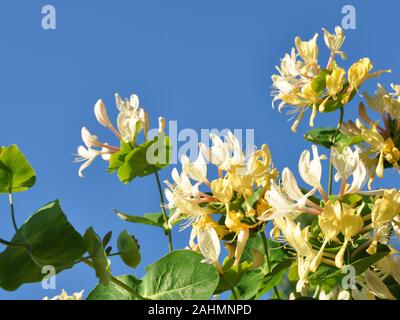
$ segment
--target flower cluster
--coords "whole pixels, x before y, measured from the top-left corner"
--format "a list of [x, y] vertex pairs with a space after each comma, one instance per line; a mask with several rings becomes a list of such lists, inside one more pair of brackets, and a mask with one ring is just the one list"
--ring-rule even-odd
[[373, 121], [368, 115], [364, 104], [360, 102], [359, 109], [359, 114], [361, 119], [356, 119], [355, 123], [351, 120], [341, 126], [341, 132], [349, 136], [360, 136], [366, 145], [363, 151], [363, 157], [370, 171], [370, 183], [374, 180], [375, 174], [382, 179], [383, 177], [384, 168], [391, 167], [395, 168], [399, 171], [400, 151], [400, 86], [392, 84], [393, 93], [388, 93], [382, 85], [378, 84], [378, 88], [374, 96], [370, 96], [366, 91], [363, 94], [369, 107], [375, 111], [381, 114], [383, 124], [379, 126], [379, 121]]
[[[226, 240], [225, 244], [231, 256], [235, 258], [235, 266], [239, 263], [248, 238], [251, 231], [260, 227], [260, 222], [256, 218], [267, 210], [267, 204], [262, 200], [255, 209], [254, 203], [270, 186], [270, 181], [277, 177], [278, 173], [273, 166], [270, 152], [266, 144], [246, 157], [239, 141], [232, 132], [228, 132], [224, 140], [214, 134], [209, 135], [213, 145], [209, 148], [204, 144], [200, 144], [200, 152], [196, 161], [192, 162], [184, 155], [181, 160], [182, 164], [182, 171], [180, 175], [175, 167], [172, 172], [173, 183], [166, 181], [168, 188], [165, 193], [168, 200], [168, 207], [176, 212], [169, 219], [170, 224], [179, 219], [184, 218], [188, 221], [186, 226], [192, 225], [192, 230], [189, 245], [192, 250], [200, 251], [207, 260], [215, 264], [221, 272], [221, 268], [218, 260], [220, 253], [220, 240]], [[217, 177], [211, 180], [207, 177], [209, 173], [207, 162], [215, 166]], [[212, 217], [223, 216], [216, 219]]]
[[[94, 109], [94, 113], [97, 120], [101, 125], [111, 130], [118, 140], [118, 144], [126, 144], [133, 148], [137, 145], [137, 139], [140, 132], [143, 131], [146, 142], [149, 129], [149, 118], [148, 114], [140, 105], [138, 96], [134, 94], [128, 99], [123, 100], [119, 94], [115, 94], [116, 106], [119, 112], [117, 119], [117, 127], [116, 129], [109, 119], [106, 107], [103, 101], [100, 98], [95, 105]], [[85, 145], [78, 146], [76, 162], [84, 162], [79, 169], [79, 176], [83, 177], [83, 170], [89, 166], [94, 161], [96, 157], [101, 156], [106, 161], [110, 161], [111, 156], [119, 152], [121, 147], [111, 145], [106, 142], [101, 142], [96, 135], [91, 134], [87, 128], [83, 127], [81, 131], [81, 136]], [[165, 125], [165, 118], [159, 117], [159, 131], [164, 131]]]
[[[282, 173], [282, 181], [280, 185], [272, 181], [271, 189], [265, 192], [265, 201], [271, 206], [264, 215], [260, 216], [260, 220], [273, 220], [275, 226], [272, 230], [272, 237], [281, 238], [296, 251], [299, 280], [297, 284], [297, 291], [301, 292], [307, 283], [307, 276], [309, 272], [316, 272], [321, 263], [341, 268], [345, 265], [345, 257], [349, 245], [364, 250], [371, 255], [376, 254], [378, 243], [387, 244], [391, 235], [390, 229], [397, 224], [400, 212], [400, 191], [393, 189], [383, 189], [371, 191], [361, 191], [367, 174], [367, 170], [360, 156], [360, 149], [347, 147], [340, 153], [337, 149], [333, 149], [331, 155], [331, 161], [336, 170], [335, 181], [340, 182], [339, 193], [328, 197], [321, 184], [322, 166], [317, 147], [313, 145], [313, 160], [310, 159], [310, 152], [306, 149], [302, 154], [299, 161], [299, 173], [305, 183], [312, 187], [311, 191], [304, 193], [300, 188], [292, 172], [286, 167]], [[300, 221], [303, 215], [311, 215], [316, 217], [315, 223], [302, 228]], [[376, 274], [368, 270], [364, 276], [368, 279], [374, 278], [373, 284], [377, 283], [384, 288], [383, 283]], [[370, 280], [366, 282], [365, 288], [369, 288], [369, 292], [375, 292]], [[393, 255], [393, 261], [398, 264], [400, 257]], [[322, 199], [315, 197], [317, 191]], [[351, 184], [346, 182], [352, 176]], [[400, 280], [396, 273], [396, 281]], [[393, 270], [388, 267], [384, 270]]]
[[335, 60], [335, 56], [339, 54], [342, 58], [346, 58], [344, 52], [340, 50], [345, 38], [343, 31], [338, 25], [334, 34], [329, 33], [327, 30], [323, 29], [325, 43], [330, 51], [330, 56], [324, 69], [319, 65], [318, 58], [319, 49], [317, 43], [318, 33], [310, 41], [303, 41], [297, 36], [295, 40], [295, 48], [292, 48], [291, 53], [286, 55], [281, 59], [280, 66], [277, 66], [278, 74], [272, 75], [273, 87], [273, 107], [276, 100], [280, 100], [278, 110], [280, 111], [287, 106], [291, 107], [288, 113], [293, 116], [298, 115], [292, 127], [292, 131], [296, 132], [299, 123], [307, 109], [312, 109], [309, 124], [313, 128], [317, 111], [322, 112], [329, 112], [349, 102], [359, 88], [367, 79], [380, 75], [383, 71], [371, 73], [373, 66], [369, 58], [363, 58], [351, 65], [347, 72], [347, 79], [345, 69], [341, 68]]

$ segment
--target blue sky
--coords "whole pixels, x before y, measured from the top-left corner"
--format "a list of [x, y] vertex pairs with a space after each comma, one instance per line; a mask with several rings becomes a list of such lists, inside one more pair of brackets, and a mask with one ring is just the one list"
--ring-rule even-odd
[[[296, 169], [299, 154], [308, 145], [303, 142], [302, 135], [308, 128], [306, 120], [300, 125], [298, 134], [292, 134], [286, 116], [271, 108], [270, 77], [280, 59], [293, 45], [294, 37], [310, 38], [323, 27], [332, 30], [342, 19], [341, 9], [346, 3], [356, 7], [356, 30], [347, 30], [344, 48], [348, 55], [345, 66], [365, 56], [369, 56], [377, 69], [391, 68], [394, 73], [381, 77], [381, 83], [400, 82], [399, 45], [393, 36], [398, 27], [399, 1], [368, 2], [364, 1], [275, 1], [191, 0], [101, 1], [53, 0], [43, 1], [3, 0], [0, 5], [0, 108], [1, 112], [0, 145], [18, 144], [36, 170], [38, 178], [35, 187], [27, 192], [14, 195], [19, 224], [44, 203], [58, 198], [72, 224], [83, 233], [91, 224], [100, 235], [112, 229], [115, 236], [125, 228], [140, 240], [143, 256], [142, 264], [133, 274], [143, 276], [143, 268], [167, 253], [167, 247], [163, 233], [148, 227], [128, 224], [118, 219], [112, 212], [113, 207], [132, 214], [158, 211], [159, 205], [154, 176], [139, 179], [128, 185], [122, 185], [115, 175], [106, 174], [106, 163], [99, 160], [86, 171], [86, 177], [82, 179], [77, 176], [78, 165], [72, 162], [76, 146], [81, 143], [80, 130], [84, 125], [104, 139], [112, 138], [96, 123], [93, 113], [94, 102], [101, 97], [108, 106], [111, 116], [116, 116], [113, 94], [118, 91], [123, 97], [137, 92], [155, 127], [159, 115], [178, 122], [179, 129], [230, 128], [255, 129], [255, 144], [269, 143], [277, 167], [281, 169], [286, 166]], [[0, 299], [37, 299], [58, 294], [61, 289], [90, 292], [97, 282], [93, 271], [82, 265], [57, 276], [57, 290], [43, 290], [40, 284], [29, 284], [12, 293], [0, 291]], [[57, 11], [57, 30], [46, 31], [41, 28], [41, 8], [46, 4], [53, 4]], [[8, 218], [7, 198], [4, 194], [0, 199], [0, 234], [2, 238], [10, 238], [12, 228]], [[335, 125], [338, 114], [317, 116], [317, 125]], [[385, 186], [399, 187], [397, 172], [386, 172]], [[116, 258], [112, 259], [113, 274], [123, 274], [130, 271]], [[175, 247], [182, 248], [186, 245], [188, 234], [175, 232]], [[346, 110], [346, 119], [355, 114], [357, 98]], [[168, 179], [172, 168], [161, 171], [162, 179]], [[372, 80], [364, 87], [374, 91], [376, 83]], [[327, 55], [326, 49], [321, 49], [320, 56]]]

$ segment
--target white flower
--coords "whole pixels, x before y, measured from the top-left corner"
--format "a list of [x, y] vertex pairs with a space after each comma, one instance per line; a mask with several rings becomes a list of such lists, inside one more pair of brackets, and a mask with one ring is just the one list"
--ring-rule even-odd
[[88, 148], [94, 147], [98, 147], [102, 146], [102, 143], [98, 140], [97, 136], [91, 134], [87, 128], [85, 127], [84, 126], [81, 130], [81, 133], [82, 139], [85, 144]]
[[136, 95], [132, 95], [129, 101], [127, 100], [123, 101], [120, 96], [117, 94], [115, 94], [117, 107], [120, 112], [117, 118], [118, 129], [120, 133], [122, 140], [126, 143], [135, 141], [137, 135], [142, 128], [142, 123], [139, 114], [139, 100]]
[[229, 130], [225, 138], [225, 142], [219, 137], [214, 134], [210, 134], [210, 138], [213, 144], [210, 149], [202, 143], [199, 144], [201, 152], [206, 160], [211, 163], [217, 166], [221, 170], [229, 171], [234, 167], [245, 167], [245, 157], [242, 151], [241, 145], [239, 141], [235, 135]]
[[340, 49], [344, 43], [345, 37], [344, 33], [341, 27], [336, 25], [335, 30], [335, 34], [331, 34], [324, 28], [321, 29], [324, 31], [324, 40], [327, 47], [334, 53], [336, 53], [341, 54], [342, 58], [345, 58], [344, 54]]
[[77, 157], [75, 158], [75, 162], [84, 162], [80, 167], [78, 173], [80, 177], [83, 177], [83, 170], [89, 166], [100, 153], [99, 151], [91, 148], [87, 148], [87, 149], [83, 146], [79, 146], [77, 150]]
[[104, 103], [100, 98], [96, 103], [94, 108], [94, 112], [97, 120], [99, 123], [105, 127], [112, 127], [112, 125], [109, 119], [107, 112], [106, 107]]
[[337, 183], [341, 179], [348, 179], [352, 175], [359, 165], [360, 160], [359, 155], [359, 151], [357, 148], [353, 152], [350, 147], [346, 146], [340, 154], [338, 149], [333, 147], [331, 151], [331, 160], [333, 165], [337, 171], [334, 178]]
[[321, 189], [321, 183], [320, 183], [322, 172], [322, 167], [317, 147], [314, 145], [312, 145], [313, 160], [310, 159], [310, 153], [308, 150], [304, 150], [300, 156], [299, 165], [299, 172], [301, 177], [306, 183], [315, 188]]
[[214, 263], [218, 262], [218, 260], [220, 253], [220, 241], [217, 233], [213, 227], [208, 225], [203, 228], [197, 228], [197, 233], [198, 245], [201, 252], [204, 257], [210, 262]]
[[51, 299], [47, 297], [43, 298], [43, 300], [82, 300], [83, 298], [83, 294], [84, 290], [77, 292], [73, 293], [70, 297], [67, 293], [63, 288], [62, 291], [60, 295], [55, 296], [52, 298]]
[[183, 155], [181, 158], [182, 166], [182, 170], [191, 178], [199, 182], [206, 183], [208, 183], [207, 174], [207, 165], [204, 158], [200, 152], [197, 159], [197, 160], [192, 163], [190, 161], [186, 155]]

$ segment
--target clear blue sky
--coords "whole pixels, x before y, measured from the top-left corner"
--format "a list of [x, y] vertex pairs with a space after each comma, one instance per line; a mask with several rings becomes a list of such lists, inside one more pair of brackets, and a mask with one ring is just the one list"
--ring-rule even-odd
[[[76, 146], [81, 143], [80, 130], [84, 124], [103, 138], [109, 138], [93, 117], [93, 104], [102, 97], [115, 117], [113, 93], [118, 92], [124, 97], [136, 92], [156, 125], [158, 115], [177, 121], [179, 128], [232, 128], [254, 128], [256, 144], [269, 143], [278, 169], [288, 166], [296, 170], [299, 153], [306, 147], [301, 134], [308, 128], [305, 120], [296, 136], [290, 132], [286, 116], [271, 108], [270, 77], [280, 59], [293, 45], [294, 37], [310, 38], [324, 26], [330, 30], [342, 20], [341, 8], [346, 4], [354, 4], [357, 14], [357, 30], [348, 30], [344, 49], [348, 54], [348, 64], [364, 56], [369, 56], [377, 69], [391, 67], [394, 73], [382, 77], [382, 83], [400, 82], [399, 44], [396, 35], [400, 5], [397, 1], [276, 1], [190, 0], [102, 1], [52, 0], [44, 1], [2, 0], [0, 6], [0, 145], [18, 144], [36, 170], [38, 178], [35, 187], [27, 192], [15, 195], [17, 218], [20, 224], [35, 210], [47, 202], [59, 198], [70, 221], [81, 233], [92, 224], [100, 235], [112, 229], [116, 235], [125, 228], [136, 235], [142, 246], [143, 262], [134, 274], [141, 276], [145, 266], [167, 253], [164, 235], [153, 228], [124, 223], [113, 214], [112, 207], [134, 214], [158, 211], [159, 205], [154, 176], [139, 179], [128, 185], [122, 185], [115, 175], [106, 174], [106, 163], [98, 161], [86, 171], [86, 177], [82, 179], [77, 176], [78, 166], [72, 162]], [[57, 291], [43, 290], [40, 284], [27, 284], [14, 293], [0, 291], [0, 299], [15, 298], [37, 298], [56, 295], [63, 287], [69, 292], [85, 289], [87, 295], [97, 282], [93, 271], [84, 266], [78, 266], [57, 276]], [[45, 31], [41, 28], [41, 7], [46, 4], [55, 5], [57, 12], [57, 30]], [[4, 194], [0, 199], [0, 236], [10, 239], [12, 230], [8, 215], [7, 198]], [[117, 275], [130, 271], [116, 258], [112, 259], [112, 271]], [[317, 125], [335, 124], [337, 115], [317, 116]], [[175, 234], [175, 246], [181, 248], [187, 244], [188, 233]], [[388, 186], [399, 187], [397, 173], [386, 172]], [[161, 172], [163, 180], [169, 177], [172, 166]], [[355, 101], [347, 110], [346, 118], [356, 110]], [[374, 80], [366, 88], [375, 89]]]

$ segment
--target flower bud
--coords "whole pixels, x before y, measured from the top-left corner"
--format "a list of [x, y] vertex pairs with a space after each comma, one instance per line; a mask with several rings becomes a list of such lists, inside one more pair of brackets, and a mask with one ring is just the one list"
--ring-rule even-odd
[[105, 127], [110, 127], [112, 126], [107, 113], [106, 107], [102, 100], [100, 98], [96, 103], [94, 108], [94, 112], [97, 120], [99, 123]]

